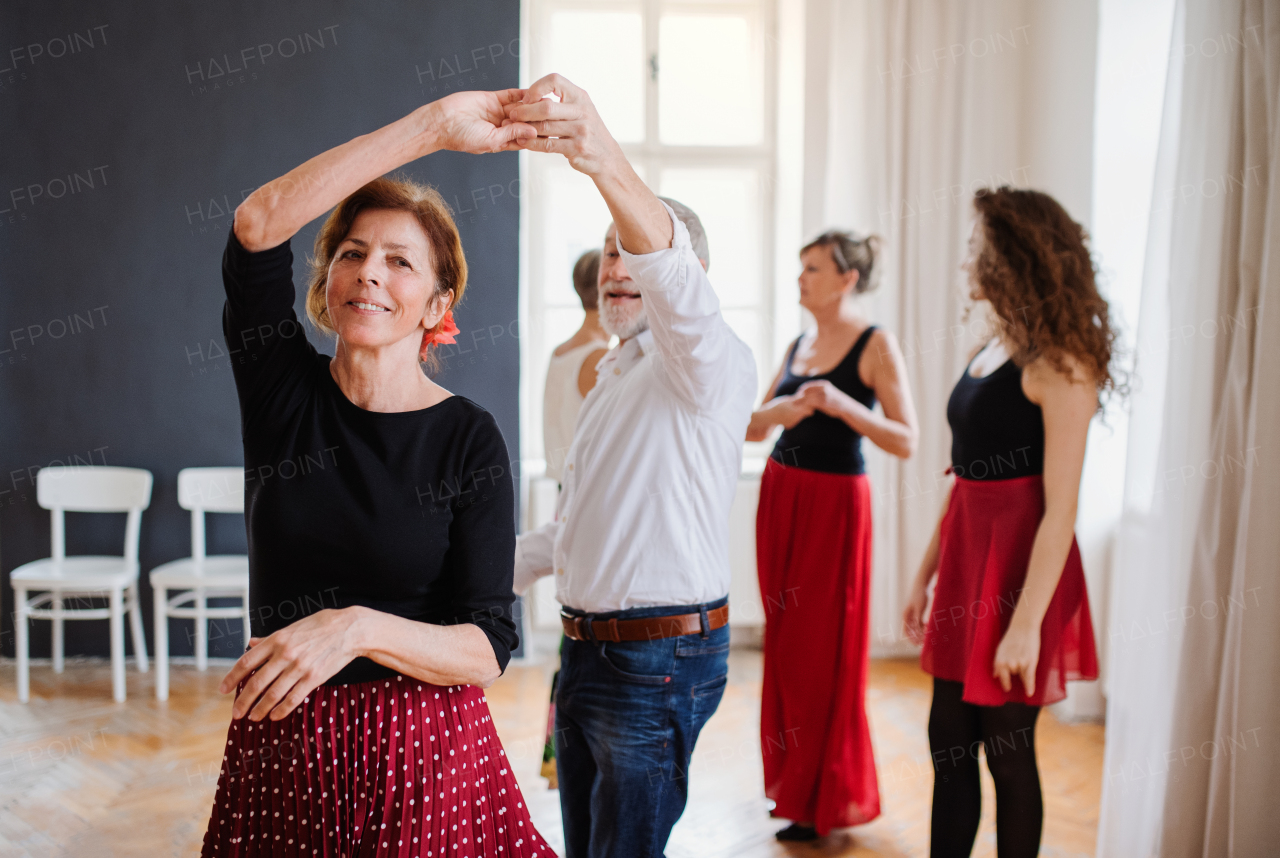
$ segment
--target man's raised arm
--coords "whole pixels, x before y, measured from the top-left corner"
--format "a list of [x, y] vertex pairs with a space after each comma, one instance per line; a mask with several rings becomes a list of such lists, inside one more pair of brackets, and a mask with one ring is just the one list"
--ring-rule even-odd
[[509, 99], [505, 111], [509, 121], [532, 125], [538, 132], [537, 138], [525, 138], [509, 147], [564, 155], [574, 169], [591, 177], [611, 212], [620, 250], [624, 253], [628, 271], [641, 290], [654, 338], [675, 391], [695, 408], [713, 408], [746, 386], [754, 397], [754, 361], [748, 349], [733, 334], [720, 313], [719, 302], [689, 243], [687, 230], [675, 220], [674, 214], [640, 179], [608, 131], [586, 92], [554, 73], [532, 84], [519, 100]]
[[[538, 138], [526, 138], [507, 147], [564, 155], [574, 169], [592, 178], [611, 212], [621, 242], [632, 254], [644, 254], [671, 247], [673, 229], [665, 208], [654, 193], [642, 182], [605, 126], [587, 93], [556, 73], [537, 81], [524, 91], [522, 99], [506, 104], [507, 121], [529, 124], [538, 130]], [[560, 101], [550, 100], [547, 96], [556, 96]]]

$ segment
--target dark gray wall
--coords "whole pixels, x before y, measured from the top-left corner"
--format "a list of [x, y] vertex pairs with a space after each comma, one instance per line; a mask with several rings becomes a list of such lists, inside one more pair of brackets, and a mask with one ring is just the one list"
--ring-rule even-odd
[[[153, 501], [142, 522], [142, 570], [189, 553], [189, 517], [176, 503], [176, 473], [183, 466], [242, 465], [237, 406], [228, 359], [222, 355], [220, 259], [233, 209], [248, 192], [327, 148], [395, 120], [423, 103], [461, 89], [496, 89], [518, 85], [519, 0], [454, 0], [450, 2], [149, 2], [0, 3], [0, 571], [3, 575], [2, 652], [13, 655], [13, 594], [7, 576], [16, 565], [49, 555], [49, 517], [36, 505], [33, 478], [40, 467], [66, 462], [143, 467], [155, 474]], [[439, 382], [492, 411], [515, 458], [518, 448], [517, 232], [519, 187], [516, 154], [475, 156], [438, 152], [404, 171], [437, 186], [454, 208], [472, 273], [466, 300], [458, 311], [459, 345], [446, 348]], [[68, 516], [69, 553], [119, 553], [124, 516]], [[105, 621], [67, 623], [67, 654], [106, 654], [108, 632]], [[209, 549], [220, 554], [245, 551], [244, 522], [237, 517], [212, 516]], [[316, 221], [294, 239], [296, 278], [319, 225]], [[238, 655], [238, 626], [212, 641], [214, 655]], [[190, 654], [189, 622], [170, 628], [175, 654]], [[48, 622], [33, 624], [33, 655], [49, 654]], [[150, 641], [150, 587], [142, 586]], [[312, 336], [317, 346], [331, 353], [330, 342]]]

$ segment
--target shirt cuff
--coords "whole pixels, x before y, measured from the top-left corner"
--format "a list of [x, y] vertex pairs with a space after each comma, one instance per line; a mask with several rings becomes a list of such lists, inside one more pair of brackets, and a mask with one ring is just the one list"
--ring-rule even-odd
[[633, 254], [626, 250], [618, 238], [618, 247], [629, 274], [645, 289], [657, 292], [668, 291], [681, 287], [684, 279], [681, 263], [690, 264], [701, 268], [701, 264], [694, 253], [687, 228], [675, 215], [670, 206], [661, 202], [671, 220], [673, 228], [672, 244], [670, 248], [663, 248], [644, 254]]
[[539, 569], [537, 562], [527, 557], [523, 551], [522, 540], [517, 539], [514, 569], [513, 589], [516, 594], [523, 596], [538, 578], [551, 574], [552, 569], [551, 565]]

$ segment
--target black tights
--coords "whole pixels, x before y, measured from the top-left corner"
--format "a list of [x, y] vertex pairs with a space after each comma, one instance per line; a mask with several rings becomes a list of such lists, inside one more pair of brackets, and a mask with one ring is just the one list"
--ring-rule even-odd
[[994, 780], [996, 796], [997, 852], [998, 858], [1032, 858], [1038, 853], [1043, 817], [1042, 797], [1035, 755], [1034, 730], [1039, 708], [1014, 702], [995, 707], [973, 705], [962, 701], [963, 684], [935, 678], [928, 730], [935, 774], [931, 824], [931, 858], [967, 858], [971, 853], [981, 817], [981, 796], [978, 757], [978, 747], [983, 745], [988, 767]]

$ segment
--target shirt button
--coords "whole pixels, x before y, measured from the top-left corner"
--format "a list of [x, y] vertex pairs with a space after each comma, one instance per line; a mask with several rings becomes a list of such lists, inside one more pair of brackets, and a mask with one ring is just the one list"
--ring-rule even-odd
[[563, 576], [565, 572], [564, 568], [562, 567], [557, 570], [557, 574]]
[[613, 373], [616, 375], [620, 375], [620, 368], [614, 368]]
[[574, 466], [573, 464], [569, 464], [568, 468], [570, 471], [574, 470]]

